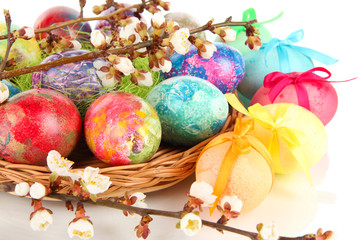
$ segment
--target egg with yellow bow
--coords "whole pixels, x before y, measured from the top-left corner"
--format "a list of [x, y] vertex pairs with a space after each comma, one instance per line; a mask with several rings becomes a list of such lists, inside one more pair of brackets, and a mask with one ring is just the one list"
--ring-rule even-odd
[[309, 168], [319, 162], [324, 155], [327, 149], [327, 135], [326, 130], [322, 122], [315, 114], [304, 108], [291, 103], [279, 103], [262, 106], [258, 104], [251, 106], [246, 110], [237, 99], [235, 95], [230, 94], [225, 96], [229, 103], [236, 109], [242, 113], [255, 120], [255, 125], [253, 130], [249, 131], [249, 134], [259, 139], [268, 149], [272, 159], [272, 163], [275, 173], [286, 174], [301, 171], [303, 170], [311, 183], [311, 178], [309, 172]]
[[242, 213], [247, 212], [255, 208], [265, 199], [272, 187], [274, 177], [271, 165], [271, 158], [265, 146], [256, 138], [248, 134], [248, 131], [252, 129], [255, 123], [251, 119], [238, 118], [236, 123], [234, 132], [228, 132], [220, 135], [207, 144], [201, 153], [196, 164], [196, 179], [201, 180], [206, 182], [214, 187], [214, 195], [218, 196], [218, 202], [222, 197], [236, 195], [243, 203]]

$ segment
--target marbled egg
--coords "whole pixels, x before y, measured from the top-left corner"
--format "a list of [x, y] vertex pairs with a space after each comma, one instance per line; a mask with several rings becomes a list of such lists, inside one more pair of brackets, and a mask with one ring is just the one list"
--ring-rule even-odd
[[[31, 40], [26, 40], [18, 38], [13, 44], [8, 57], [8, 60], [14, 58], [16, 64], [16, 68], [38, 64], [41, 60], [41, 50], [35, 38], [29, 39]], [[0, 40], [0, 61], [4, 58], [6, 52], [7, 44], [7, 40]], [[0, 35], [7, 34], [6, 23], [0, 23]], [[20, 28], [19, 27], [12, 25], [11, 31], [15, 30]], [[10, 66], [7, 70], [12, 68]]]
[[192, 146], [216, 134], [222, 127], [228, 115], [228, 104], [224, 96], [219, 89], [212, 84], [199, 78], [190, 76], [180, 76], [168, 79], [157, 85], [149, 94], [146, 99], [155, 109], [158, 113], [163, 131], [162, 138], [165, 142], [175, 145], [188, 146]]
[[[51, 88], [65, 94], [66, 95], [77, 104], [78, 102], [85, 101], [92, 95], [97, 93], [103, 89], [101, 82], [96, 73], [96, 69], [93, 65], [94, 60], [82, 60], [84, 61], [70, 63], [54, 67], [46, 71], [35, 72], [32, 76], [32, 87]], [[46, 63], [65, 57], [69, 57], [81, 55], [90, 52], [86, 50], [70, 50], [68, 51], [58, 52], [45, 58], [41, 63]]]
[[172, 64], [172, 68], [170, 72], [164, 74], [164, 79], [170, 78], [176, 76], [183, 76], [188, 75], [197, 77], [206, 80], [214, 85], [224, 93], [233, 92], [243, 79], [245, 66], [243, 58], [240, 52], [234, 48], [223, 43], [214, 43], [217, 49], [209, 60], [198, 55], [196, 46], [191, 45], [189, 52], [184, 55], [175, 53], [170, 57]]
[[135, 95], [121, 92], [113, 92], [102, 95], [91, 104], [86, 113], [84, 123], [85, 138], [88, 146], [96, 157], [106, 163], [113, 165], [121, 165], [139, 163], [147, 161], [157, 150], [160, 144], [161, 138], [161, 125], [157, 114], [153, 107], [143, 99]]
[[[54, 24], [76, 19], [79, 17], [80, 13], [79, 11], [69, 7], [63, 6], [56, 6], [48, 9], [41, 13], [35, 21], [34, 26], [35, 30], [42, 28], [48, 27]], [[80, 41], [89, 41], [91, 32], [91, 25], [87, 22], [81, 22], [52, 30], [51, 33], [61, 36], [68, 39], [76, 39]], [[46, 38], [49, 34], [45, 32], [46, 33], [36, 34], [36, 38], [39, 39]]]

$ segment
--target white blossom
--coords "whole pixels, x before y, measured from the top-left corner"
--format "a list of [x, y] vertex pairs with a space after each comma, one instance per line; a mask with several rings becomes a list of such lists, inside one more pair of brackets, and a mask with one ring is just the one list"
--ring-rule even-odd
[[52, 150], [48, 153], [47, 160], [47, 165], [50, 171], [60, 176], [69, 176], [69, 171], [72, 166], [75, 163], [72, 161], [68, 160], [65, 158], [61, 157], [61, 155], [58, 151], [54, 150]]
[[16, 183], [15, 190], [15, 194], [22, 197], [22, 196], [26, 196], [29, 192], [30, 188], [29, 184], [26, 182], [22, 182], [17, 184]]
[[111, 39], [102, 32], [99, 30], [95, 30], [91, 32], [90, 42], [92, 43], [95, 48], [102, 48], [108, 44], [110, 44], [111, 40]]
[[6, 84], [5, 84], [1, 82], [0, 83], [0, 104], [4, 102], [8, 99], [10, 94], [9, 89]]
[[47, 209], [38, 209], [31, 217], [30, 222], [31, 228], [35, 231], [46, 231], [49, 225], [51, 225], [53, 222], [52, 212]]
[[161, 12], [158, 12], [154, 14], [151, 20], [151, 22], [154, 28], [161, 28], [164, 24], [166, 20], [164, 16]]
[[96, 194], [104, 192], [110, 187], [111, 183], [110, 178], [106, 176], [99, 174], [99, 168], [87, 167], [86, 167], [84, 171], [81, 174], [81, 180], [86, 188], [90, 194]]
[[275, 223], [273, 221], [272, 223], [265, 225], [264, 224], [260, 231], [260, 234], [263, 239], [264, 240], [278, 240], [279, 236], [279, 234]]
[[73, 46], [72, 49], [76, 50], [80, 50], [81, 48], [82, 47], [80, 42], [76, 40], [70, 40], [70, 42], [71, 42]]
[[233, 195], [234, 196], [225, 196], [221, 199], [221, 203], [220, 205], [224, 210], [224, 206], [227, 201], [229, 203], [231, 207], [231, 211], [233, 211], [240, 212], [243, 206], [243, 202], [237, 196]]
[[[128, 24], [125, 26], [120, 28], [119, 35], [120, 38], [128, 40], [132, 39], [132, 44], [134, 44], [142, 42], [140, 34], [136, 31], [138, 21], [137, 23], [135, 20], [135, 22]], [[146, 48], [140, 48], [142, 49], [138, 49], [135, 51], [142, 52], [146, 51]]]
[[81, 218], [76, 221], [71, 222], [68, 227], [68, 234], [70, 238], [74, 238], [72, 237], [77, 236], [82, 239], [89, 239], [93, 237], [94, 235], [94, 231], [93, 224], [86, 218]]
[[236, 39], [236, 31], [230, 27], [226, 27], [222, 29], [225, 31], [225, 35], [226, 36], [222, 37], [225, 41], [235, 41]]
[[152, 86], [153, 84], [153, 80], [151, 72], [141, 72], [142, 76], [143, 75], [145, 79], [141, 80], [143, 79], [138, 79], [138, 85], [141, 86]]
[[98, 76], [101, 81], [102, 85], [106, 88], [115, 86], [115, 85], [117, 82], [116, 78], [115, 80], [115, 75], [110, 73], [110, 70], [106, 72], [101, 70], [103, 66], [104, 67], [107, 67], [105, 68], [109, 69], [111, 68], [111, 64], [107, 61], [102, 59], [98, 59], [93, 62], [93, 66], [95, 67], [97, 76]]
[[209, 184], [203, 181], [196, 180], [192, 185], [191, 185], [189, 194], [193, 197], [195, 197], [202, 200], [204, 202], [203, 205], [204, 206], [211, 206], [214, 202], [216, 200], [217, 196], [213, 195], [213, 187]]
[[137, 198], [135, 203], [131, 206], [143, 208], [147, 208], [148, 207], [146, 203], [145, 202], [146, 195], [141, 192], [137, 192], [133, 194], [130, 196], [130, 200], [132, 197], [136, 197]]
[[172, 66], [172, 64], [170, 60], [165, 58], [164, 59], [164, 60], [159, 62], [159, 67], [161, 71], [165, 72], [169, 72], [171, 70]]
[[176, 51], [178, 53], [183, 55], [187, 53], [191, 44], [189, 40], [188, 39], [190, 35], [189, 29], [187, 28], [181, 28], [173, 33], [170, 38], [170, 42], [175, 52]]
[[119, 57], [117, 56], [115, 60], [115, 61], [114, 65], [113, 65], [115, 69], [121, 72], [126, 76], [134, 72], [135, 70], [134, 66], [133, 66], [132, 62], [129, 58], [125, 57]]
[[43, 184], [36, 182], [35, 183], [31, 185], [29, 193], [31, 197], [31, 198], [35, 199], [39, 199], [43, 198], [46, 194], [46, 188]]
[[212, 43], [208, 41], [205, 41], [203, 44], [203, 45], [205, 49], [205, 51], [200, 51], [201, 56], [204, 58], [208, 59], [212, 57], [214, 52], [217, 50], [216, 46]]
[[197, 215], [193, 213], [188, 213], [181, 219], [180, 224], [180, 229], [188, 236], [194, 236], [200, 230], [202, 225], [202, 221], [200, 217]]

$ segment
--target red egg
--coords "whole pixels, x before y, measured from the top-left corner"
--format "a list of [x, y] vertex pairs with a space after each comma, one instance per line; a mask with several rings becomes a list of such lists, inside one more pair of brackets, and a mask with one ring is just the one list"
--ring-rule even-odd
[[52, 150], [56, 150], [64, 157], [68, 156], [74, 149], [80, 138], [82, 124], [80, 114], [72, 101], [64, 95], [53, 90], [47, 89], [32, 89], [20, 93], [12, 97], [6, 102], [0, 105], [0, 156], [9, 162], [41, 165], [45, 165], [48, 152]]
[[[306, 90], [308, 96], [310, 109], [308, 109], [316, 115], [322, 122], [325, 125], [332, 119], [336, 112], [338, 104], [338, 99], [336, 91], [332, 85], [328, 82], [324, 81], [314, 81], [310, 82], [303, 82], [301, 83]], [[273, 103], [293, 103], [299, 105], [299, 101], [295, 84], [289, 84], [280, 92], [274, 100]], [[270, 88], [266, 88], [262, 85], [257, 91], [251, 100], [250, 105], [254, 105], [255, 103], [259, 103], [262, 105], [267, 105], [272, 103], [269, 98], [269, 94]], [[294, 74], [301, 74], [299, 73], [291, 73]]]
[[[66, 22], [64, 21], [73, 20], [79, 17], [79, 11], [68, 7], [62, 6], [57, 6], [48, 9], [38, 16], [34, 24], [34, 31], [41, 28], [48, 27], [55, 23]], [[89, 23], [85, 22], [80, 22], [82, 23], [77, 23], [60, 28], [52, 30], [51, 33], [64, 37], [68, 39], [76, 39], [82, 41], [86, 41], [90, 39], [91, 29]], [[39, 39], [45, 38], [49, 35], [46, 33], [36, 34], [36, 38]]]

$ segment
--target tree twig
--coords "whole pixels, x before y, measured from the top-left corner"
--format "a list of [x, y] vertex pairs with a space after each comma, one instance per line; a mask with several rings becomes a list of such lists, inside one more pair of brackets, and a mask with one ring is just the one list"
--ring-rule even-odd
[[0, 72], [3, 72], [6, 66], [7, 61], [13, 42], [13, 41], [11, 38], [11, 18], [9, 10], [4, 10], [5, 19], [7, 31], [7, 46], [5, 54], [3, 59], [2, 60], [0, 68]]
[[[93, 51], [85, 54], [72, 57], [64, 57], [54, 61], [42, 64], [37, 64], [39, 65], [25, 67], [5, 72], [0, 73], [0, 79], [6, 79], [12, 77], [34, 72], [43, 70], [47, 70], [53, 67], [69, 63], [85, 60], [93, 59], [103, 57], [105, 53], [104, 51]], [[122, 47], [112, 49], [105, 51], [108, 53], [117, 55], [120, 54], [125, 54], [129, 52], [129, 50], [135, 50], [151, 46], [153, 43], [152, 39], [147, 41]], [[256, 19], [251, 21], [237, 22], [224, 22], [210, 25], [215, 27], [234, 26], [244, 26], [247, 24], [251, 24], [256, 22]], [[208, 29], [209, 25], [205, 25], [198, 28], [193, 29], [189, 32], [192, 34], [203, 31]]]

